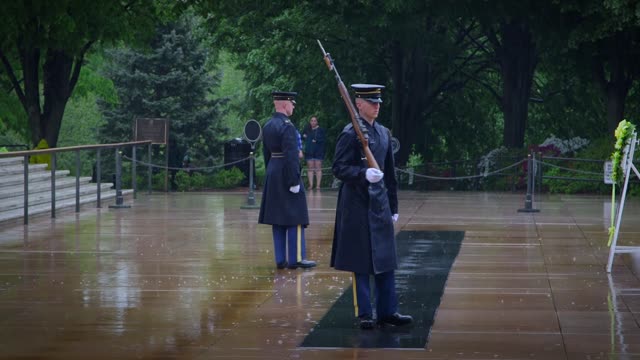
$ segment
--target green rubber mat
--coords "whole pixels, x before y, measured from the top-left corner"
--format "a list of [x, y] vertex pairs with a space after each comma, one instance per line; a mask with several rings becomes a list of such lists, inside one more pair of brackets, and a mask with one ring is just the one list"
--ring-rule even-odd
[[396, 271], [396, 285], [399, 301], [399, 312], [413, 317], [415, 322], [412, 326], [404, 328], [387, 327], [370, 330], [361, 330], [354, 313], [352, 287], [348, 288], [302, 342], [301, 347], [324, 348], [424, 348], [428, 340], [429, 333], [434, 321], [434, 317], [440, 302], [451, 267], [458, 254], [464, 235], [464, 231], [402, 231], [396, 236], [399, 267]]

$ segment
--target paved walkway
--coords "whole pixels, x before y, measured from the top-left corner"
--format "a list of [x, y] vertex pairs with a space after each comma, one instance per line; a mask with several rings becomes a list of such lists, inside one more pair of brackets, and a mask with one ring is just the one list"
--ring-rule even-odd
[[[315, 190], [307, 195], [312, 223], [307, 230], [308, 256], [321, 264], [313, 270], [274, 270], [270, 227], [257, 224], [258, 210], [241, 210], [247, 196], [240, 193], [217, 193], [140, 195], [130, 209], [92, 209], [35, 220], [28, 226], [0, 227], [0, 358], [5, 359], [248, 359], [640, 359], [640, 281], [637, 276], [640, 258], [629, 255], [617, 257], [611, 276], [604, 271], [607, 258], [608, 197], [580, 196], [544, 196], [534, 205], [541, 213], [517, 213], [524, 204], [523, 194], [444, 192], [401, 192], [399, 230], [465, 231], [462, 247], [452, 267], [426, 348], [408, 350], [343, 348], [311, 349], [298, 346], [350, 284], [349, 274], [329, 268], [336, 192]], [[621, 230], [621, 244], [640, 245], [640, 201], [628, 200]]]

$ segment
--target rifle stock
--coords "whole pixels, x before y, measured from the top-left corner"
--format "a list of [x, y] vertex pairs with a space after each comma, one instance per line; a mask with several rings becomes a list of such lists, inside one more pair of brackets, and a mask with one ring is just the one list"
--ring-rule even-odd
[[338, 72], [329, 53], [326, 52], [319, 40], [317, 40], [323, 54], [325, 63], [329, 69], [329, 71], [334, 71], [340, 94], [349, 113], [353, 127], [361, 143], [365, 157], [369, 167], [379, 169], [379, 166], [368, 145], [368, 136], [367, 131], [362, 122], [362, 121], [357, 113], [354, 105], [351, 100], [347, 89], [340, 77]]

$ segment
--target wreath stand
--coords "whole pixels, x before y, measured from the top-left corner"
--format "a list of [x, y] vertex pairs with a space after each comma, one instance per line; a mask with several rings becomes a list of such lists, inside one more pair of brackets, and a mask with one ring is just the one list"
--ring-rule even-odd
[[615, 219], [615, 228], [609, 252], [608, 262], [606, 269], [607, 273], [610, 273], [612, 268], [614, 255], [620, 253], [631, 253], [640, 251], [640, 246], [617, 246], [617, 243], [622, 216], [624, 208], [631, 169], [640, 180], [640, 174], [633, 163], [633, 160], [635, 149], [638, 143], [636, 131], [634, 132], [629, 144], [625, 146], [623, 157], [621, 164], [623, 171], [624, 183], [620, 202]]

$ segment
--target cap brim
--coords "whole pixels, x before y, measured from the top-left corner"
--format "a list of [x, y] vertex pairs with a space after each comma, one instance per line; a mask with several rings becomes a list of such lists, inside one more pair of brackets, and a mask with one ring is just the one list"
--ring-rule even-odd
[[374, 103], [381, 103], [384, 101], [380, 98], [365, 98], [366, 101]]

